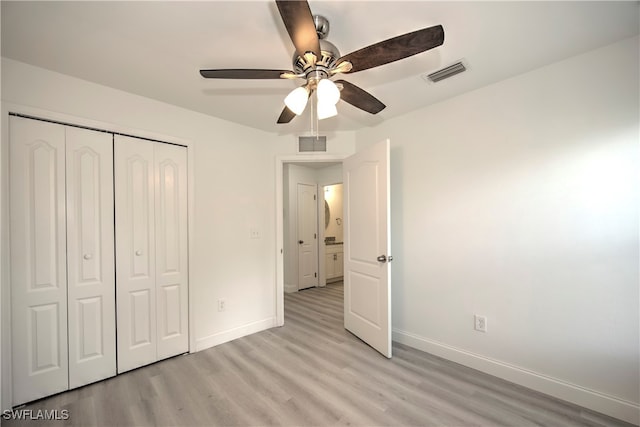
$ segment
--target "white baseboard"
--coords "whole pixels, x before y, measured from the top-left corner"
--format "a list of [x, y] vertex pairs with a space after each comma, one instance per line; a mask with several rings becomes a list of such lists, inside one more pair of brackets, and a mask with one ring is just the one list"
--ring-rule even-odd
[[196, 339], [196, 344], [195, 351], [201, 351], [232, 340], [268, 329], [276, 326], [276, 317], [271, 317], [269, 318], [247, 324], [228, 330], [220, 332], [201, 338]]
[[428, 339], [402, 330], [393, 329], [393, 340], [406, 345], [475, 369], [520, 385], [607, 415], [633, 424], [640, 425], [640, 405], [557, 379], [533, 372], [525, 369]]

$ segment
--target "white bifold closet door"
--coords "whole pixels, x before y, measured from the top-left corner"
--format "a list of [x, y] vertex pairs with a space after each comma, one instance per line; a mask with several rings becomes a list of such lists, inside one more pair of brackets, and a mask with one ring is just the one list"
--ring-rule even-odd
[[118, 363], [119, 373], [188, 351], [187, 186], [187, 165], [186, 148], [134, 138], [115, 135], [116, 245], [117, 287]]
[[74, 388], [116, 375], [115, 269], [114, 250], [113, 141], [113, 134], [71, 127], [66, 127], [66, 146], [67, 266], [67, 280], [69, 356], [69, 388]]
[[113, 240], [112, 136], [108, 134], [13, 116], [10, 120], [10, 179], [12, 330], [12, 354], [13, 406], [114, 375], [116, 367], [115, 350], [115, 298]]

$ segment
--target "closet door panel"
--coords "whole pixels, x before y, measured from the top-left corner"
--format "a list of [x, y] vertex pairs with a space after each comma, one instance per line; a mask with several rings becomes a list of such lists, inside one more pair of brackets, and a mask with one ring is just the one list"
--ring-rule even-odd
[[117, 280], [118, 372], [122, 372], [156, 361], [156, 296], [154, 182], [153, 144], [148, 141], [116, 135], [114, 143], [115, 167], [116, 251]]
[[12, 116], [10, 120], [10, 199], [12, 322], [13, 405], [17, 405], [68, 389], [67, 318], [65, 193], [65, 141], [64, 126]]
[[69, 371], [69, 383], [71, 388], [77, 387], [116, 375], [115, 290], [114, 245], [113, 158], [112, 134], [66, 127], [67, 177], [67, 253], [68, 275]]
[[158, 360], [188, 351], [188, 264], [187, 229], [187, 163], [186, 148], [167, 144], [154, 144], [155, 170], [156, 261], [158, 348]]

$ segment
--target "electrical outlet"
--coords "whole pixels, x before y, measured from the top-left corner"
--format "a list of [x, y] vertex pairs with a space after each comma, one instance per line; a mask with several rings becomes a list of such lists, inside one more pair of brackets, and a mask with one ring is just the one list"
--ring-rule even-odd
[[483, 332], [487, 332], [487, 320], [486, 316], [476, 315], [474, 315], [474, 329], [477, 331]]
[[259, 239], [261, 236], [260, 230], [256, 228], [251, 228], [250, 231], [250, 235], [251, 239]]
[[226, 307], [226, 299], [219, 299], [218, 302], [218, 311], [220, 312], [225, 311]]

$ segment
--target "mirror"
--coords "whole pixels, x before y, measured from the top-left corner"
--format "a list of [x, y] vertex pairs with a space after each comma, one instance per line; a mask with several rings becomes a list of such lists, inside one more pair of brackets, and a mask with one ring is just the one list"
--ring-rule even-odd
[[325, 229], [327, 229], [329, 225], [330, 219], [330, 209], [327, 201], [325, 199], [324, 203], [325, 207]]

